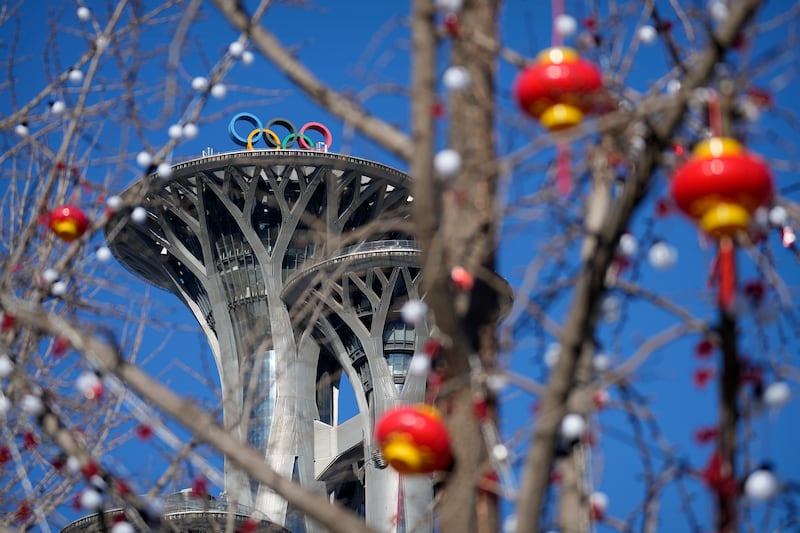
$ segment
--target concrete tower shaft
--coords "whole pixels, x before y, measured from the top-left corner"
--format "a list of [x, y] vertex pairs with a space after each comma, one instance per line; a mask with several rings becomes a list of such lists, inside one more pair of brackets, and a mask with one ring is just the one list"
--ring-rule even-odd
[[[414, 353], [422, 350], [422, 343], [427, 337], [427, 324], [408, 325], [401, 320], [400, 309], [408, 299], [420, 299], [420, 281], [419, 252], [414, 243], [407, 240], [373, 241], [350, 247], [295, 274], [286, 281], [283, 296], [303, 334], [309, 329], [321, 348], [320, 361], [333, 359], [353, 383], [361, 383], [355, 390], [359, 411], [358, 420], [339, 425], [335, 411], [327, 420], [323, 417], [315, 426], [315, 475], [330, 485], [348, 480], [349, 466], [357, 459], [360, 487], [364, 494], [367, 521], [380, 527], [382, 531], [432, 531], [432, 482], [428, 476], [400, 476], [383, 462], [373, 436], [376, 419], [386, 410], [402, 403], [416, 403], [425, 400], [426, 375], [409, 375], [409, 363]], [[337, 395], [328, 387], [327, 397], [318, 399], [318, 405], [327, 406]], [[320, 385], [317, 395], [324, 396], [327, 390]], [[326, 446], [328, 442], [338, 443], [336, 449]]]
[[[393, 169], [365, 160], [323, 152], [283, 150], [231, 152], [177, 164], [169, 181], [150, 178], [148, 183], [139, 182], [122, 195], [126, 201], [146, 207], [148, 219], [142, 224], [132, 223], [126, 213], [121, 213], [106, 233], [110, 248], [122, 264], [148, 281], [179, 296], [192, 312], [208, 337], [221, 379], [224, 422], [252, 445], [264, 451], [265, 458], [280, 473], [316, 491], [332, 490], [314, 474], [314, 421], [321, 419], [316, 399], [320, 348], [311, 334], [295, 335], [291, 316], [281, 297], [285, 280], [308, 264], [318, 264], [343, 253], [354, 244], [408, 239], [399, 229], [409, 213], [409, 177]], [[226, 464], [226, 490], [231, 499], [256, 508], [295, 533], [315, 529], [278, 497]]]

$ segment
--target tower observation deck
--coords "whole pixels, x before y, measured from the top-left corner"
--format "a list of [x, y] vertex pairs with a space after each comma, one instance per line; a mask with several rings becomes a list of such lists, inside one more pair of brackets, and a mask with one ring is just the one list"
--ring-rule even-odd
[[[178, 296], [191, 311], [208, 338], [220, 377], [224, 425], [258, 450], [276, 471], [363, 514], [380, 531], [432, 531], [432, 486], [429, 478], [401, 478], [383, 463], [373, 442], [374, 421], [384, 410], [399, 403], [422, 401], [425, 378], [407, 375], [408, 362], [426, 334], [400, 321], [399, 308], [410, 298], [419, 298], [419, 251], [405, 231], [411, 206], [410, 177], [394, 169], [366, 160], [321, 151], [276, 149], [235, 151], [199, 158], [175, 165], [169, 180], [147, 177], [124, 192], [122, 198], [145, 207], [148, 217], [144, 223], [135, 223], [122, 211], [110, 225], [106, 237], [117, 260], [145, 280]], [[226, 461], [225, 490], [230, 501], [255, 509], [293, 533], [319, 531], [319, 527]], [[359, 413], [348, 421], [339, 421], [338, 392], [341, 378], [350, 379]]]

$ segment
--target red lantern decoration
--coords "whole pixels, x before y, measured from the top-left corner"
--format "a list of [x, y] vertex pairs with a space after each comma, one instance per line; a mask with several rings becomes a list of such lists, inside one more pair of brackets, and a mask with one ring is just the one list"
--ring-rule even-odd
[[735, 254], [733, 238], [736, 234], [747, 229], [753, 212], [759, 207], [766, 204], [773, 197], [773, 182], [769, 168], [756, 156], [744, 150], [740, 143], [731, 138], [715, 136], [698, 144], [694, 150], [692, 158], [678, 168], [672, 178], [671, 193], [677, 206], [696, 221], [702, 230], [711, 236], [720, 239], [719, 254], [716, 269], [720, 283], [719, 298], [721, 306], [728, 311], [732, 308], [735, 291]]
[[576, 50], [565, 47], [554, 47], [545, 50], [539, 54], [535, 63], [524, 69], [516, 81], [515, 94], [517, 102], [521, 109], [538, 120], [548, 130], [555, 131], [577, 125], [582, 121], [585, 114], [592, 110], [592, 96], [602, 88], [603, 84], [601, 72], [594, 64], [581, 58]]
[[714, 237], [731, 236], [747, 228], [753, 212], [772, 198], [773, 186], [770, 170], [758, 157], [745, 151], [735, 139], [724, 137], [713, 137], [697, 145], [690, 160], [677, 169], [673, 177], [671, 192], [677, 206], [696, 221], [705, 232]]
[[71, 242], [79, 238], [85, 233], [89, 226], [90, 222], [87, 216], [80, 208], [73, 205], [67, 205], [56, 208], [52, 211], [48, 218], [48, 226], [58, 237], [67, 242]]
[[428, 405], [420, 404], [413, 406], [403, 406], [386, 411], [377, 422], [375, 436], [387, 463], [401, 474], [415, 474], [428, 473], [446, 468], [450, 465], [452, 458], [450, 449], [449, 434], [442, 421], [438, 410]]

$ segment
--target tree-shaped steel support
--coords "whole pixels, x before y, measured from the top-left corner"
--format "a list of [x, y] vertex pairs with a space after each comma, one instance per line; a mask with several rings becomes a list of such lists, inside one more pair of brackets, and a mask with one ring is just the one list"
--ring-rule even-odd
[[[347, 247], [408, 239], [399, 229], [409, 217], [409, 177], [393, 169], [368, 161], [336, 154], [308, 151], [270, 150], [225, 153], [177, 164], [169, 181], [151, 177], [130, 187], [122, 196], [129, 205], [143, 204], [149, 214], [145, 223], [132, 223], [128, 212], [121, 212], [106, 232], [110, 247], [122, 264], [148, 281], [179, 296], [192, 312], [208, 337], [220, 375], [225, 425], [263, 452], [266, 460], [280, 473], [318, 491], [342, 492], [338, 486], [318, 480], [315, 473], [314, 421], [321, 418], [317, 400], [317, 378], [322, 367], [343, 357], [319, 357], [320, 349], [311, 334], [294, 334], [291, 314], [281, 298], [285, 280], [308, 264], [317, 265], [346, 254]], [[226, 490], [231, 499], [255, 508], [295, 532], [315, 529], [265, 487], [259, 487], [226, 463]], [[387, 309], [393, 304], [390, 297], [384, 303]]]

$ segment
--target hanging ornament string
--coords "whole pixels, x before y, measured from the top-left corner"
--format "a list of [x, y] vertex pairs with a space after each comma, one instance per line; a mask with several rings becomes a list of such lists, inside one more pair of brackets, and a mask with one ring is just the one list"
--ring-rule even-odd
[[722, 121], [719, 96], [716, 91], [709, 91], [708, 101], [709, 125], [712, 137], [718, 138], [722, 136]]
[[[571, 169], [569, 158], [569, 144], [564, 141], [558, 141], [556, 148], [557, 153], [556, 158], [557, 170], [556, 183], [558, 192], [565, 197], [570, 193], [572, 188]], [[564, 7], [563, 0], [552, 0], [552, 16], [553, 20], [552, 39], [552, 47], [559, 47], [563, 45], [564, 35], [560, 28], [557, 27], [557, 22], [564, 13]]]
[[728, 312], [732, 310], [735, 302], [736, 280], [736, 269], [735, 246], [731, 236], [725, 236], [720, 239], [718, 251], [718, 258], [717, 265], [719, 277], [719, 304], [724, 311]]
[[563, 0], [552, 0], [551, 6], [552, 10], [552, 47], [559, 47], [563, 45], [563, 33], [557, 24], [558, 20], [564, 13], [564, 9]]

